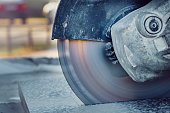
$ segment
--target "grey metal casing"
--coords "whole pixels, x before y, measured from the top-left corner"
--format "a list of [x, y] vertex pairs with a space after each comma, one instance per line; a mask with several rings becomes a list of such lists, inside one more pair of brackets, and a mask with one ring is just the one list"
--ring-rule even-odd
[[110, 30], [111, 32], [111, 26], [122, 18], [126, 15], [138, 8], [143, 6], [151, 0], [61, 0], [56, 15], [55, 21], [53, 27], [52, 39], [61, 39], [76, 40], [80, 40], [103, 41], [107, 42], [110, 41], [111, 43], [111, 35]]

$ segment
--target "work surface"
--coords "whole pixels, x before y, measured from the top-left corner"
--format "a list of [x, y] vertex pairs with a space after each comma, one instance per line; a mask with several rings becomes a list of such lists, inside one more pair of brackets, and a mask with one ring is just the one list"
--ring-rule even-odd
[[85, 106], [74, 94], [67, 83], [62, 72], [58, 59], [41, 58], [37, 59], [27, 58], [22, 59], [6, 60], [0, 60], [0, 113], [23, 113], [24, 109], [21, 99], [22, 99], [18, 93], [18, 83], [21, 88], [27, 107], [30, 113], [138, 113], [143, 112], [141, 113], [155, 112], [164, 113], [162, 112], [170, 113], [170, 99], [141, 100], [128, 102], [122, 102], [106, 104]]

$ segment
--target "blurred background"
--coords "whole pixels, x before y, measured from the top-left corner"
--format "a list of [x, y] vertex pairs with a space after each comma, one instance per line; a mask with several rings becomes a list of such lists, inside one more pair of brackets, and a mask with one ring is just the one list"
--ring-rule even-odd
[[56, 40], [52, 41], [51, 39], [52, 25], [59, 2], [59, 0], [0, 0], [0, 58], [6, 58], [27, 57], [55, 57], [59, 56], [57, 55]]

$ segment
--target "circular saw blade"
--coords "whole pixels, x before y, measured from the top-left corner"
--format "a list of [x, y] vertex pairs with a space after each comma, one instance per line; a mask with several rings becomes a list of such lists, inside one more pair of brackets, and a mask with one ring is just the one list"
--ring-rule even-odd
[[105, 55], [105, 42], [81, 41], [58, 40], [58, 47], [60, 62], [66, 79], [72, 89], [84, 104], [89, 105], [87, 104], [108, 103], [113, 102], [133, 100], [140, 99], [151, 98], [162, 97], [166, 97], [170, 88], [166, 87], [170, 85], [170, 78], [165, 77], [159, 78], [156, 80], [151, 81], [143, 83], [138, 83], [132, 80], [123, 69], [119, 63], [115, 65], [110, 62], [109, 61]]

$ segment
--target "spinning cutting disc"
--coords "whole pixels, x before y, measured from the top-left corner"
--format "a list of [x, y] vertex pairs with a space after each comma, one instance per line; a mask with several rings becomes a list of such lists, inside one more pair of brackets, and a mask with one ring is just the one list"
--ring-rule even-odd
[[110, 62], [105, 55], [105, 42], [81, 41], [58, 40], [58, 48], [60, 61], [65, 77], [67, 80], [69, 84], [75, 93], [86, 105], [90, 104], [105, 103], [122, 101], [126, 101], [139, 99], [152, 98], [169, 97], [170, 93], [169, 91], [170, 89], [170, 77], [165, 77], [159, 78], [156, 80], [150, 81], [143, 83], [138, 83], [132, 80], [123, 69], [119, 63], [115, 65]]

